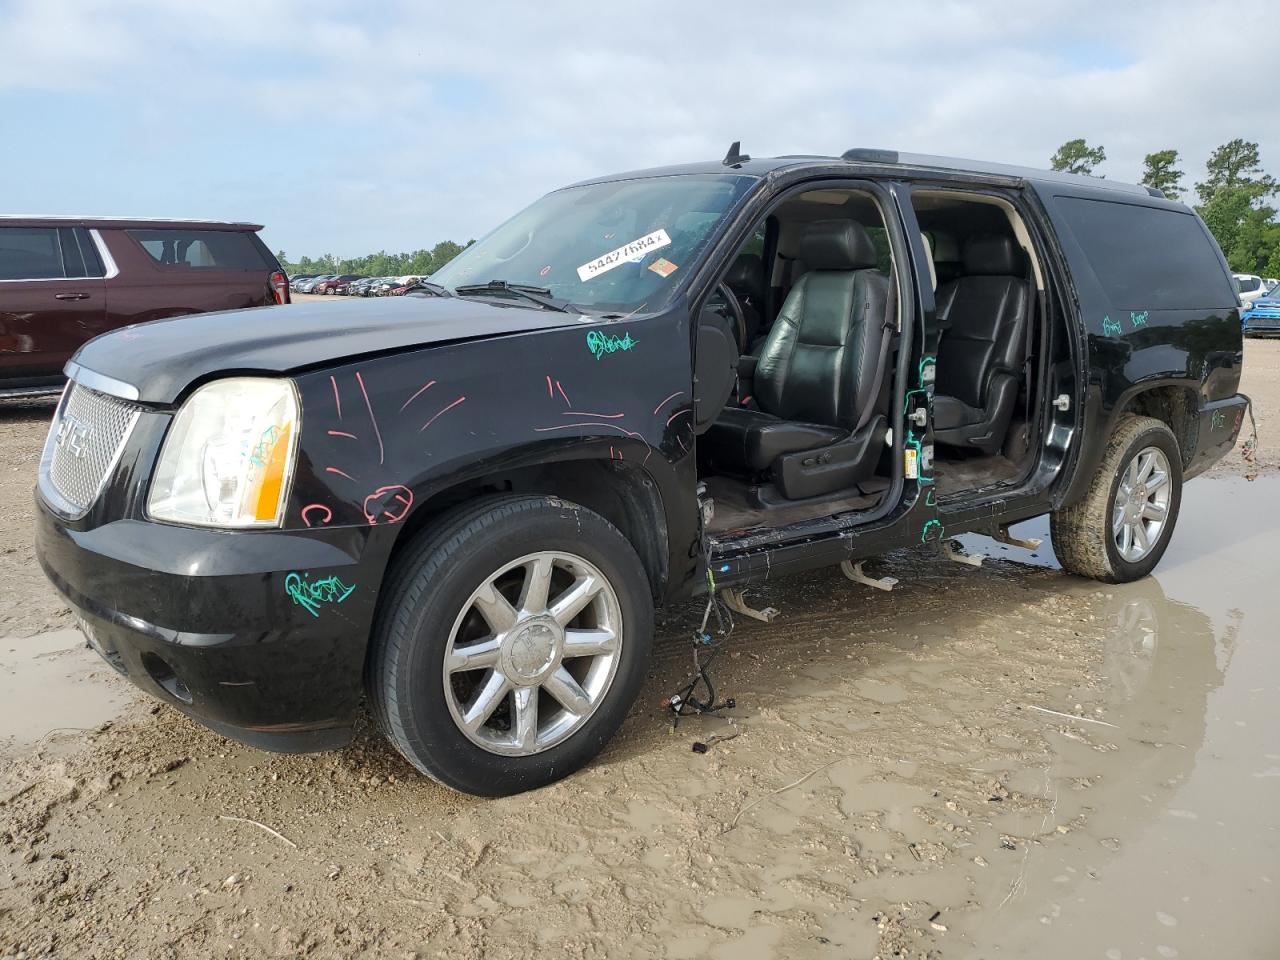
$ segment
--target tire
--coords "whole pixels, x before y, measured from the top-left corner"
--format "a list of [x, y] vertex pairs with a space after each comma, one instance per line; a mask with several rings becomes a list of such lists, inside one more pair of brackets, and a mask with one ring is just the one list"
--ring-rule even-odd
[[[1119, 421], [1086, 494], [1077, 502], [1051, 514], [1050, 528], [1054, 553], [1067, 572], [1109, 583], [1127, 583], [1148, 575], [1160, 561], [1172, 535], [1180, 506], [1182, 487], [1182, 460], [1177, 440], [1167, 426], [1155, 418], [1126, 415]], [[1160, 455], [1167, 470], [1156, 469], [1150, 477], [1166, 473], [1167, 481], [1149, 486], [1144, 481], [1136, 486], [1137, 496], [1128, 499], [1122, 492], [1146, 463], [1160, 464]], [[1141, 525], [1148, 547], [1141, 551], [1142, 540], [1135, 536], [1130, 538], [1134, 550], [1125, 556], [1123, 525], [1135, 530]], [[1164, 518], [1154, 535], [1147, 535], [1148, 523], [1154, 525], [1161, 497], [1165, 497]], [[1150, 451], [1159, 452], [1147, 458]]]
[[[540, 787], [565, 777], [588, 763], [617, 731], [640, 690], [647, 671], [653, 631], [653, 608], [648, 577], [631, 543], [603, 517], [576, 504], [540, 496], [500, 496], [477, 501], [445, 517], [418, 536], [393, 567], [387, 579], [373, 633], [366, 677], [368, 698], [381, 730], [414, 767], [446, 786], [475, 796], [504, 796]], [[582, 610], [559, 621], [555, 601], [602, 578], [604, 584]], [[505, 631], [494, 626], [489, 613], [495, 592], [509, 602], [503, 615], [517, 617]], [[581, 644], [613, 633], [613, 651], [581, 655]], [[538, 569], [550, 570], [541, 608], [530, 586]], [[456, 665], [474, 658], [490, 658], [474, 670]], [[463, 728], [471, 715], [484, 715], [469, 731]], [[488, 714], [480, 709], [481, 701], [498, 703]], [[562, 679], [570, 671], [577, 688]], [[485, 637], [467, 645], [468, 634]], [[576, 709], [564, 706], [566, 693]]]

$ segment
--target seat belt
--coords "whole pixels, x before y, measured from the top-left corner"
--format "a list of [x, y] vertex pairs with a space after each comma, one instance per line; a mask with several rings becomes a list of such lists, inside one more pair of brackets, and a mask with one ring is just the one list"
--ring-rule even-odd
[[885, 312], [883, 317], [875, 375], [871, 391], [866, 397], [855, 428], [855, 432], [865, 426], [871, 418], [881, 391], [888, 359], [890, 341], [896, 326], [895, 322], [897, 314], [897, 279], [891, 274], [889, 292]]

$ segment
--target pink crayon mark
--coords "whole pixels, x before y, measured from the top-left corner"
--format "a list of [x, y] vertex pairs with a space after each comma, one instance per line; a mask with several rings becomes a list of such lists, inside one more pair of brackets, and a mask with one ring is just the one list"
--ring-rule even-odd
[[330, 466], [325, 468], [325, 471], [331, 473], [339, 475], [355, 482], [355, 478], [335, 467]]
[[623, 413], [617, 413], [609, 414], [574, 411], [566, 411], [561, 414], [565, 416], [583, 416], [595, 418], [610, 419], [619, 419], [625, 416]]
[[647, 447], [647, 453], [642, 463], [646, 463], [652, 453], [652, 448], [642, 434], [635, 431], [628, 430], [616, 424], [591, 421], [589, 422], [579, 422], [538, 428], [534, 428], [534, 432], [546, 432], [572, 428], [591, 427], [600, 427], [613, 429], [628, 437], [639, 439]]
[[745, 406], [750, 403], [752, 396], [743, 397], [740, 403], [741, 406]]
[[358, 382], [366, 404], [375, 432], [378, 441], [379, 449], [379, 464], [383, 464], [385, 460], [385, 456], [383, 443], [375, 416], [374, 416], [369, 398], [360, 372], [358, 371], [354, 374]]
[[670, 426], [675, 419], [683, 414], [689, 414], [693, 412], [690, 408], [684, 408], [677, 411], [671, 415], [666, 422], [666, 426]]
[[429, 388], [436, 384], [437, 380], [430, 380], [409, 398], [402, 406], [400, 409], [401, 413], [407, 408], [410, 403]]
[[301, 510], [301, 518], [307, 527], [312, 527], [313, 523], [309, 518], [309, 514], [314, 511], [324, 511], [325, 514], [324, 519], [317, 521], [322, 524], [328, 524], [332, 519], [333, 515], [332, 511], [328, 506], [318, 503], [314, 503], [306, 506]]
[[331, 436], [349, 438], [358, 440], [357, 436], [348, 432], [333, 430], [328, 430], [327, 434]]
[[654, 409], [653, 413], [656, 415], [667, 403], [676, 398], [683, 395], [683, 391], [679, 391], [672, 394], [660, 402]]
[[554, 397], [554, 391], [552, 382], [552, 378], [548, 375], [546, 379], [549, 397]]
[[380, 522], [387, 523], [394, 523], [404, 518], [413, 503], [413, 492], [402, 485], [388, 485], [379, 488], [364, 499], [363, 506], [364, 515], [368, 523], [375, 525]]
[[433, 424], [440, 416], [467, 400], [465, 396], [461, 396], [431, 417], [420, 429], [420, 433]]
[[556, 380], [555, 383], [556, 388], [567, 405], [571, 407], [572, 403], [563, 389], [560, 381]]
[[342, 409], [338, 387], [334, 376], [330, 376], [338, 418], [342, 420]]

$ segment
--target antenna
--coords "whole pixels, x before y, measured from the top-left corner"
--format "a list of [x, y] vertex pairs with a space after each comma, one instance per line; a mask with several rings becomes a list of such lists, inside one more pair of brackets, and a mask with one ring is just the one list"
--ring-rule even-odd
[[740, 151], [741, 141], [734, 141], [731, 145], [727, 153], [722, 161], [723, 165], [736, 168], [740, 166], [751, 159], [749, 155], [742, 154]]

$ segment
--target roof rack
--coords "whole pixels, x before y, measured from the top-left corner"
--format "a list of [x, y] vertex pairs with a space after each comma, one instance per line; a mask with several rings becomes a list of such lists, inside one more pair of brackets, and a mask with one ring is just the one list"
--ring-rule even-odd
[[847, 150], [840, 156], [843, 161], [854, 163], [877, 163], [962, 171], [1022, 179], [1065, 183], [1119, 192], [1164, 198], [1163, 194], [1154, 188], [1096, 177], [999, 163], [920, 154], [904, 153], [894, 150], [856, 147]]

